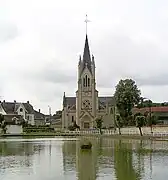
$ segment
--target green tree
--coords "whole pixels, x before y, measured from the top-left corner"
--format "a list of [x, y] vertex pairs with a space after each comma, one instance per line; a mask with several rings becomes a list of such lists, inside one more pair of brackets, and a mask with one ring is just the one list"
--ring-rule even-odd
[[1, 113], [0, 116], [0, 127], [2, 130], [5, 135], [6, 133], [6, 129], [7, 131], [6, 124], [4, 118], [4, 117]]
[[99, 129], [101, 135], [102, 133], [102, 127], [103, 123], [102, 116], [98, 117], [96, 119], [96, 124], [98, 129]]
[[123, 126], [123, 121], [120, 115], [121, 114], [116, 114], [116, 126], [117, 126], [119, 131], [119, 135], [121, 135], [121, 129]]
[[146, 125], [146, 120], [145, 116], [141, 115], [138, 115], [135, 117], [136, 125], [139, 129], [141, 137], [142, 135], [143, 137], [142, 129], [141, 128]]
[[148, 113], [147, 118], [147, 122], [148, 126], [156, 125], [158, 122], [158, 117], [152, 113], [151, 112], [151, 116], [150, 113]]
[[132, 114], [132, 108], [136, 105], [140, 103], [141, 97], [140, 98], [141, 93], [136, 84], [134, 80], [130, 79], [126, 79], [124, 80], [120, 80], [116, 87], [115, 93], [114, 95], [116, 103], [117, 108], [119, 113], [120, 113], [121, 118], [123, 119], [124, 125], [128, 125], [129, 124], [128, 120], [129, 118]]

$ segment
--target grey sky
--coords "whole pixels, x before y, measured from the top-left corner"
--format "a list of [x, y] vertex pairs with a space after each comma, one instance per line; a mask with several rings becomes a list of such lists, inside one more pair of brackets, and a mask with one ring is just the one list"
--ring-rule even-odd
[[95, 57], [96, 64], [97, 84], [100, 95], [112, 95], [116, 84], [120, 78], [132, 78], [136, 80], [144, 96], [150, 98], [155, 101], [168, 101], [168, 53], [167, 49], [168, 45], [168, 0], [143, 0], [139, 1], [131, 0], [106, 0], [102, 1], [86, 0], [60, 0], [8, 0], [4, 1], [0, 0], [0, 62], [1, 66], [0, 81], [1, 85], [0, 90], [1, 99], [11, 101], [15, 100], [20, 101], [25, 101], [29, 100], [37, 109], [41, 108], [43, 112], [48, 112], [48, 104], [52, 107], [53, 112], [62, 108], [62, 96], [64, 91], [69, 95], [74, 96], [77, 86], [77, 67], [79, 54], [83, 52], [85, 36], [85, 26], [84, 21], [86, 12], [91, 21], [88, 26], [88, 35], [90, 48]]

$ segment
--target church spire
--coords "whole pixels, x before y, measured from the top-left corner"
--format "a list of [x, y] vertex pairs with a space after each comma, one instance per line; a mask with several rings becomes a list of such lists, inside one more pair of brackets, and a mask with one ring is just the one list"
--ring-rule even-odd
[[87, 67], [90, 71], [91, 73], [91, 60], [89, 46], [87, 34], [86, 35], [85, 44], [84, 48], [83, 59], [83, 68]]
[[89, 49], [88, 38], [86, 34], [86, 36], [85, 43], [83, 57], [83, 61], [85, 65], [87, 62], [87, 65], [90, 65], [91, 63], [90, 50]]

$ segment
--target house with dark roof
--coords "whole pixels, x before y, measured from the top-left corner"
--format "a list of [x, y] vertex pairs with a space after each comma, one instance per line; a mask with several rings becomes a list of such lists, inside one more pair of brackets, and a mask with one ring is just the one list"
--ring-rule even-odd
[[96, 88], [95, 64], [95, 59], [93, 55], [91, 57], [89, 48], [88, 37], [86, 33], [86, 36], [84, 48], [83, 57], [79, 56], [78, 70], [77, 87], [76, 96], [72, 97], [67, 96], [64, 92], [63, 99], [63, 107], [61, 120], [62, 122], [62, 128], [68, 129], [67, 128], [75, 123], [82, 129], [87, 129], [94, 128], [96, 125], [95, 119], [100, 116], [102, 117], [103, 121], [103, 127], [109, 128], [114, 126], [115, 110], [116, 109], [114, 97], [112, 96], [104, 96], [102, 97], [97, 94], [99, 93]]
[[45, 120], [46, 116], [42, 113], [40, 112], [40, 108], [39, 111], [34, 110], [34, 117], [35, 125], [38, 126], [45, 125]]
[[45, 115], [40, 112], [40, 109], [38, 113], [38, 111], [34, 110], [33, 106], [28, 101], [25, 103], [19, 102], [13, 101], [15, 102], [6, 102], [5, 100], [1, 102], [0, 103], [0, 114], [4, 115], [5, 120], [9, 122], [7, 123], [13, 123], [13, 119], [17, 119], [19, 122], [24, 120], [24, 121], [28, 122], [28, 124], [32, 125], [41, 124], [45, 124]]

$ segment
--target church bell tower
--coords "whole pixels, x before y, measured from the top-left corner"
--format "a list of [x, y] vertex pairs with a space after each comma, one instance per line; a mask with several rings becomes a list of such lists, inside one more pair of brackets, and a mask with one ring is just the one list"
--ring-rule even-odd
[[93, 127], [94, 120], [96, 116], [96, 110], [98, 93], [96, 89], [95, 74], [95, 62], [93, 54], [91, 57], [89, 48], [88, 37], [86, 33], [86, 36], [84, 48], [83, 57], [80, 56], [79, 58], [78, 71], [78, 89], [76, 93], [76, 117], [77, 123], [80, 127], [81, 128], [88, 128]]

